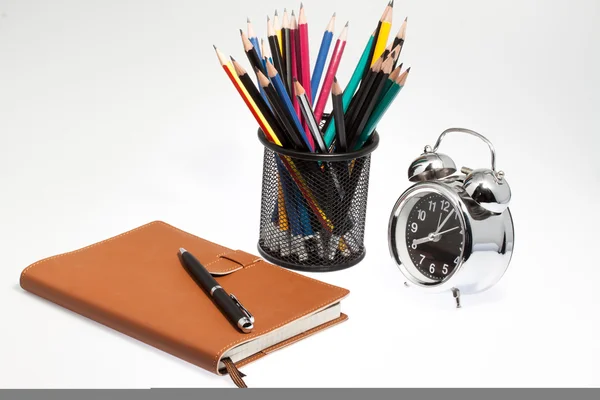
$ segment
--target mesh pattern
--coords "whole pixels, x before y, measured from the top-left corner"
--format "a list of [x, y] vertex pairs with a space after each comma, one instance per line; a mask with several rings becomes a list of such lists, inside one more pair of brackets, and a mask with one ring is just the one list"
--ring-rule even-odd
[[370, 154], [355, 159], [342, 161], [328, 161], [306, 160], [280, 154], [265, 146], [264, 158], [259, 249], [263, 257], [276, 264], [292, 269], [316, 272], [326, 272], [350, 267], [361, 261], [365, 256], [364, 236], [370, 165]]

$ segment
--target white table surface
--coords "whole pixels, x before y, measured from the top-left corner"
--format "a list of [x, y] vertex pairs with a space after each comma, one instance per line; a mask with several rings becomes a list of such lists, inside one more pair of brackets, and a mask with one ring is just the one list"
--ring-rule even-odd
[[[373, 157], [366, 237], [367, 259], [356, 268], [315, 277], [352, 290], [343, 307], [350, 321], [244, 367], [249, 386], [600, 386], [599, 264], [597, 236], [600, 190], [598, 161], [600, 65], [598, 51], [600, 6], [597, 1], [396, 1], [394, 34], [405, 16], [409, 16], [407, 43], [400, 59], [413, 67], [406, 87], [379, 128], [382, 144]], [[232, 383], [24, 292], [18, 285], [20, 271], [37, 259], [76, 249], [157, 219], [228, 246], [254, 252], [258, 233], [262, 154], [253, 119], [219, 67], [211, 44], [243, 60], [238, 31], [250, 16], [260, 36], [265, 34], [265, 14], [299, 5], [277, 1], [46, 1], [4, 0], [0, 2], [0, 387], [63, 388], [231, 387]], [[497, 145], [499, 167], [505, 170], [513, 191], [512, 209], [516, 226], [516, 246], [512, 265], [500, 284], [482, 295], [463, 298], [464, 309], [454, 310], [451, 297], [430, 295], [403, 288], [404, 279], [389, 257], [386, 231], [390, 210], [399, 195], [409, 186], [405, 175], [410, 161], [450, 125], [479, 130]], [[349, 42], [338, 77], [346, 83], [385, 3], [306, 0], [314, 60], [323, 30], [333, 10], [338, 12], [338, 31], [346, 20], [351, 20]], [[461, 165], [484, 167], [490, 162], [486, 147], [475, 139], [456, 137], [443, 147]]]

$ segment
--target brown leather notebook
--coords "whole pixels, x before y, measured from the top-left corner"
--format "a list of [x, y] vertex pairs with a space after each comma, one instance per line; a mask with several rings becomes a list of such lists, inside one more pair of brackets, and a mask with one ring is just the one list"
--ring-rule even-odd
[[[341, 313], [339, 303], [349, 292], [345, 289], [337, 287], [303, 276], [268, 263], [259, 257], [240, 251], [235, 251], [192, 235], [162, 222], [157, 221], [80, 250], [48, 258], [26, 268], [21, 274], [21, 287], [26, 290], [214, 373], [222, 375], [228, 372], [239, 386], [244, 386], [237, 368], [317, 332], [346, 320], [347, 316]], [[254, 329], [249, 335], [235, 329], [182, 266], [177, 253], [180, 247], [186, 248], [213, 274], [220, 285], [239, 299], [255, 318]]]

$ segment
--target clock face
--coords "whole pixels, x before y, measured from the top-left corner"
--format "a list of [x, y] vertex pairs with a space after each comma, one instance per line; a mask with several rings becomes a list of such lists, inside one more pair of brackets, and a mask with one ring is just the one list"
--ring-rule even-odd
[[460, 263], [465, 240], [464, 232], [459, 219], [458, 212], [447, 198], [437, 193], [431, 193], [422, 197], [415, 203], [408, 216], [406, 228], [406, 244], [409, 255], [414, 265], [421, 274], [435, 281], [441, 281], [452, 274], [454, 270]]

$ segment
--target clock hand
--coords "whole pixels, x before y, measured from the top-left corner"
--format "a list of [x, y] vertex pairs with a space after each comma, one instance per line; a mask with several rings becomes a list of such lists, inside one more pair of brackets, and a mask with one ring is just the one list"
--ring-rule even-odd
[[442, 216], [442, 212], [440, 212], [440, 213], [437, 226], [436, 231], [440, 229], [441, 218]]
[[435, 231], [436, 236], [442, 228], [443, 228], [455, 211], [455, 209], [452, 209], [452, 210], [447, 216], [438, 228], [436, 232]]
[[460, 228], [459, 226], [452, 228], [442, 232], [437, 233], [436, 237], [437, 236], [440, 236], [447, 233], [451, 232]]
[[429, 242], [435, 240], [436, 236], [436, 234], [435, 233], [431, 233], [426, 237], [419, 239], [415, 239], [413, 240], [413, 244], [417, 246], [418, 245]]

